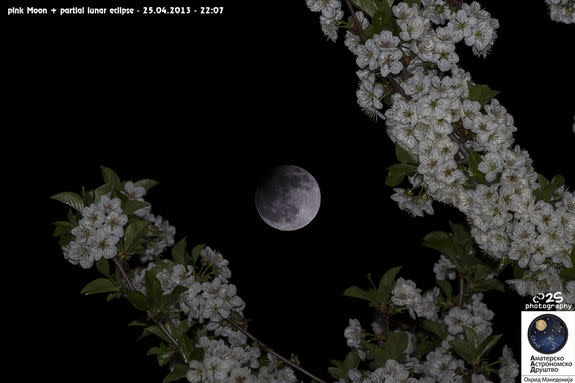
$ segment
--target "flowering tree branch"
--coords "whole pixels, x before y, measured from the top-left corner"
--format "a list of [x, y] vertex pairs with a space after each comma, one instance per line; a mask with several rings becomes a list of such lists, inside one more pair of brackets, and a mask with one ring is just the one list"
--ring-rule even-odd
[[[121, 256], [113, 258], [113, 260], [125, 283], [127, 284], [129, 292], [133, 292], [137, 290], [136, 289], [125, 271], [121, 261], [118, 260]], [[163, 322], [156, 319], [152, 317], [151, 319], [165, 336], [168, 338], [173, 347], [174, 347], [178, 350], [181, 350], [176, 340], [172, 335], [166, 328]]]
[[228, 318], [226, 321], [239, 331], [255, 342], [263, 351], [268, 352], [273, 355], [277, 358], [289, 365], [303, 374], [320, 383], [327, 383], [326, 381], [318, 377], [305, 369], [300, 365], [284, 357], [280, 354], [276, 352], [270, 347], [265, 344], [253, 335], [247, 331], [244, 327], [237, 323], [232, 319]]
[[[136, 182], [122, 181], [112, 169], [102, 167], [104, 184], [93, 190], [82, 190], [81, 194], [70, 192], [60, 193], [51, 197], [71, 207], [65, 221], [57, 221], [55, 232], [67, 260], [84, 268], [96, 267], [103, 276], [87, 284], [82, 291], [85, 295], [107, 293], [108, 300], [124, 297], [138, 310], [146, 314], [144, 319], [134, 321], [129, 325], [144, 327], [142, 336], [154, 335], [160, 343], [149, 350], [147, 354], [156, 356], [159, 366], [169, 366], [169, 372], [162, 383], [166, 383], [185, 378], [192, 383], [224, 381], [263, 383], [271, 382], [296, 383], [295, 371], [322, 383], [326, 382], [302, 367], [299, 363], [282, 356], [248, 332], [244, 326], [243, 311], [245, 304], [237, 294], [236, 287], [228, 282], [232, 272], [227, 268], [228, 262], [220, 253], [200, 244], [188, 250], [185, 238], [175, 243], [175, 229], [163, 218], [152, 214], [150, 204], [143, 198], [157, 182], [147, 179]], [[168, 248], [172, 258], [163, 257]], [[116, 267], [111, 271], [110, 262]]]
[[575, 24], [575, 0], [545, 0], [549, 8], [551, 20], [567, 24]]
[[353, 30], [356, 35], [358, 35], [363, 42], [367, 41], [366, 37], [365, 37], [362, 29], [361, 24], [358, 19], [353, 6], [350, 0], [345, 0], [346, 6], [347, 4], [348, 9], [352, 16], [354, 23], [354, 28]]
[[[474, 239], [488, 256], [498, 259], [502, 264], [519, 266], [515, 278], [507, 282], [522, 295], [553, 291], [573, 292], [575, 285], [567, 283], [572, 279], [572, 254], [575, 243], [575, 196], [564, 187], [564, 179], [559, 176], [549, 179], [535, 172], [527, 152], [513, 145], [513, 119], [495, 98], [498, 93], [487, 86], [473, 83], [471, 75], [458, 66], [457, 43], [464, 42], [477, 56], [486, 56], [494, 43], [499, 23], [476, 2], [469, 4], [459, 1], [447, 2], [435, 0], [401, 2], [392, 6], [393, 1], [377, 1], [349, 0], [362, 10], [356, 12], [351, 4], [347, 6], [360, 24], [364, 37], [357, 37], [356, 28], [347, 32], [345, 44], [356, 57], [360, 85], [357, 93], [358, 103], [367, 114], [384, 119], [388, 136], [396, 143], [399, 163], [391, 166], [386, 183], [396, 189], [393, 197], [403, 209], [415, 215], [433, 212], [432, 200], [453, 205], [467, 216]], [[319, 1], [307, 0], [311, 11], [321, 12], [320, 20], [324, 34], [336, 41], [339, 19], [344, 16], [338, 0]], [[400, 187], [407, 180], [410, 188]]]

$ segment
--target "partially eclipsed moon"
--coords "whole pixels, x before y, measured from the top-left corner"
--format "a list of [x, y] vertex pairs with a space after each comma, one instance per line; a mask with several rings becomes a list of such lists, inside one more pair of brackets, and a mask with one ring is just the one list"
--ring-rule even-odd
[[541, 319], [537, 321], [536, 322], [535, 326], [537, 330], [542, 331], [546, 329], [547, 325], [546, 321]]
[[279, 230], [286, 231], [291, 231], [299, 229], [307, 225], [315, 218], [320, 206], [321, 196], [318, 184], [313, 176], [305, 170], [299, 167], [290, 165], [285, 165], [274, 168], [271, 174], [256, 190], [255, 199], [256, 208], [261, 218], [269, 225]]

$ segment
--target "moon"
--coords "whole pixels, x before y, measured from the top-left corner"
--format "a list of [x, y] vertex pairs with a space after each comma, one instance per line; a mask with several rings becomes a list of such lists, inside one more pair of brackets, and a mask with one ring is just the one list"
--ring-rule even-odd
[[273, 169], [271, 173], [258, 187], [255, 194], [255, 203], [257, 211], [264, 222], [276, 229], [283, 231], [292, 231], [300, 229], [310, 223], [318, 213], [321, 200], [320, 188], [314, 177], [304, 169], [293, 165], [283, 165]]
[[537, 321], [536, 322], [535, 326], [537, 330], [542, 331], [546, 329], [547, 325], [547, 323], [542, 319], [541, 319]]

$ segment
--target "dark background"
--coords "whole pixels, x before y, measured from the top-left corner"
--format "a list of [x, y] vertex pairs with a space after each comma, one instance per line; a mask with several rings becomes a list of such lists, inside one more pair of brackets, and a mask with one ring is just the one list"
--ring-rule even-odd
[[[88, 17], [8, 17], [4, 78], [7, 84], [2, 141], [4, 202], [10, 210], [8, 244], [14, 247], [3, 255], [10, 262], [3, 271], [8, 299], [4, 311], [17, 340], [15, 355], [26, 364], [24, 374], [62, 382], [140, 381], [159, 382], [164, 374], [145, 353], [150, 344], [135, 341], [140, 331], [126, 326], [135, 315], [125, 302], [105, 303], [102, 296], [82, 297], [78, 291], [97, 274], [67, 263], [51, 234], [50, 222], [60, 219], [67, 209], [47, 197], [58, 192], [100, 185], [99, 165], [111, 166], [125, 179], [155, 178], [162, 183], [148, 195], [155, 211], [177, 227], [177, 239], [187, 234], [189, 243], [206, 243], [218, 249], [230, 260], [234, 281], [246, 302], [251, 331], [283, 354], [297, 353], [304, 365], [325, 377], [330, 359], [342, 359], [346, 350], [343, 332], [349, 318], [359, 318], [368, 327], [371, 317], [366, 306], [340, 294], [353, 283], [366, 287], [368, 272], [378, 276], [392, 266], [405, 265], [402, 276], [416, 280], [424, 290], [432, 286], [432, 266], [438, 255], [419, 246], [423, 236], [431, 230], [446, 229], [448, 220], [462, 220], [454, 210], [435, 204], [436, 216], [416, 220], [401, 212], [389, 198], [392, 191], [383, 184], [387, 166], [394, 162], [393, 148], [381, 125], [363, 116], [355, 102], [355, 61], [340, 40], [336, 45], [324, 40], [317, 15], [308, 11], [304, 1], [240, 4], [229, 0], [220, 16]], [[574, 187], [573, 146], [573, 61], [569, 52], [575, 36], [575, 27], [550, 22], [544, 1], [483, 1], [484, 6], [502, 23], [496, 45], [487, 60], [473, 57], [463, 45], [459, 55], [477, 83], [486, 83], [503, 93], [498, 97], [516, 119], [517, 142], [531, 153], [538, 171], [547, 175], [563, 174]], [[252, 199], [261, 174], [278, 164], [294, 164], [309, 170], [319, 182], [322, 192], [321, 211], [312, 223], [297, 232], [278, 232], [260, 221]], [[513, 293], [493, 294], [486, 299], [496, 313], [495, 328], [518, 353], [521, 300]]]

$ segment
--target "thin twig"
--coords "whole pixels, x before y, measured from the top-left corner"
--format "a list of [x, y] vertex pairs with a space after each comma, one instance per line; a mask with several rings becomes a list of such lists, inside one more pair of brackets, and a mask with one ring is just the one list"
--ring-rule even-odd
[[390, 76], [389, 75], [388, 79], [395, 91], [398, 93], [407, 100], [412, 100], [410, 99], [412, 98], [407, 95], [402, 87], [397, 81], [394, 77]]
[[233, 320], [228, 318], [226, 321], [235, 328], [239, 331], [258, 344], [262, 350], [268, 352], [300, 372], [305, 375], [320, 383], [326, 383], [328, 382], [318, 377], [312, 373], [306, 370], [298, 364], [293, 362], [276, 352], [268, 346], [262, 342], [250, 333], [242, 326]]
[[356, 33], [364, 43], [368, 40], [366, 38], [363, 32], [362, 27], [357, 17], [356, 13], [350, 0], [345, 0], [345, 1], [350, 12], [351, 13], [354, 20], [355, 31]]
[[113, 259], [116, 266], [120, 272], [124, 280], [128, 285], [130, 291], [134, 291], [136, 290], [131, 280], [128, 276], [121, 263], [116, 256]]
[[459, 276], [459, 298], [458, 307], [462, 307], [463, 305], [464, 296], [465, 290], [465, 286], [463, 274], [460, 271]]

